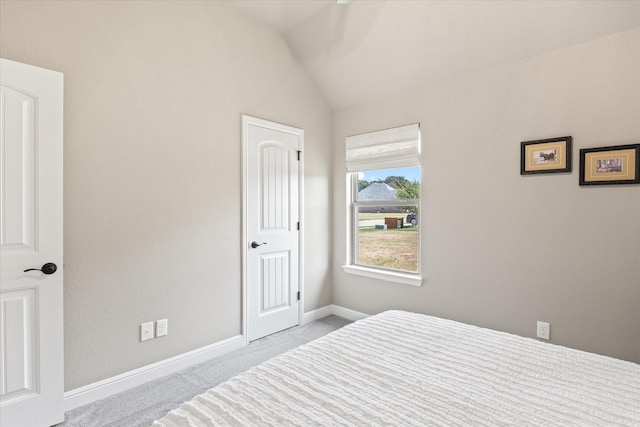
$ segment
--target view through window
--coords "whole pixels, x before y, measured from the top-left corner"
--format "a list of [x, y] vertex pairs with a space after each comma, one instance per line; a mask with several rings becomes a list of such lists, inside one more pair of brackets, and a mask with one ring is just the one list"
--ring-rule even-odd
[[404, 168], [369, 170], [352, 173], [354, 193], [353, 210], [354, 225], [353, 254], [354, 264], [413, 273], [419, 273], [419, 232], [420, 166]]

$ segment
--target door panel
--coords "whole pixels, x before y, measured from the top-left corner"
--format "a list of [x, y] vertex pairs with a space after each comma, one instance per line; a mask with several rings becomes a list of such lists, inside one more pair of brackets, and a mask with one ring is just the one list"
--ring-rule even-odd
[[291, 283], [289, 275], [289, 267], [290, 251], [285, 252], [273, 253], [266, 255], [261, 255], [260, 259], [261, 263], [260, 286], [260, 299], [262, 302], [259, 315], [261, 316], [278, 309], [287, 309], [290, 307]]
[[[247, 337], [250, 341], [299, 324], [299, 309], [298, 292], [300, 288], [299, 214], [300, 186], [298, 151], [301, 147], [303, 134], [301, 130], [244, 116], [243, 122], [245, 149], [245, 235], [247, 239], [245, 260]], [[252, 242], [261, 244], [254, 248]]]
[[[0, 424], [10, 426], [49, 426], [63, 421], [63, 369], [62, 254], [62, 123], [63, 87], [62, 74], [27, 65], [0, 59], [0, 332]], [[59, 267], [53, 275], [26, 269], [39, 269], [50, 261]]]
[[[1, 346], [4, 358], [0, 373], [0, 381], [2, 388], [2, 395], [7, 399], [16, 399], [27, 394], [39, 392], [34, 380], [38, 377], [36, 353], [37, 337], [33, 334], [38, 330], [36, 325], [36, 289], [26, 289], [17, 291], [0, 293], [0, 317], [5, 321], [1, 333], [2, 339]], [[7, 328], [7, 324], [11, 324], [12, 328]]]
[[2, 201], [2, 213], [0, 221], [0, 249], [4, 255], [20, 251], [26, 250], [36, 252], [36, 222], [37, 214], [35, 210], [36, 191], [35, 187], [36, 167], [35, 155], [36, 115], [35, 107], [36, 101], [33, 96], [10, 87], [3, 85], [0, 94], [0, 107], [2, 111], [2, 117], [1, 154], [0, 197]]
[[291, 206], [290, 194], [289, 190], [290, 168], [289, 162], [290, 154], [288, 148], [279, 144], [270, 142], [260, 143], [261, 173], [262, 188], [260, 200], [262, 216], [261, 231], [276, 231], [289, 228], [289, 213]]

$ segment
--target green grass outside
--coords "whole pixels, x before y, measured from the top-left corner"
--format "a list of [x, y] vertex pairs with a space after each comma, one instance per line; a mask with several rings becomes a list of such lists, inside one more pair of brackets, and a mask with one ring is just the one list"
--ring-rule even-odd
[[375, 229], [375, 227], [359, 227], [359, 232], [361, 233], [378, 232], [417, 232], [418, 228], [419, 227], [415, 227], [409, 226], [405, 224], [405, 227], [398, 229], [386, 229], [388, 230]]
[[382, 220], [385, 218], [401, 218], [406, 219], [407, 213], [372, 213], [360, 212], [358, 215], [358, 221], [369, 220]]
[[358, 264], [362, 265], [366, 265], [413, 272], [417, 272], [418, 268], [418, 227], [411, 227], [399, 229], [392, 229], [382, 230], [368, 227], [358, 229]]

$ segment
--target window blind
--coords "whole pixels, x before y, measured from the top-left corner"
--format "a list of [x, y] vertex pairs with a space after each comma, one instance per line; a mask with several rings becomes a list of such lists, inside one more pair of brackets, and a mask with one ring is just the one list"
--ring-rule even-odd
[[419, 166], [420, 142], [420, 136], [419, 123], [352, 136], [346, 137], [346, 168], [348, 172], [355, 172], [369, 170]]

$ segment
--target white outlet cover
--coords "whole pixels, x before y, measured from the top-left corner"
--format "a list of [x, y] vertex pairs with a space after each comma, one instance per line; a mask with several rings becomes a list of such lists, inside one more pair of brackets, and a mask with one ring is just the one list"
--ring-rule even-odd
[[140, 326], [140, 342], [144, 341], [149, 340], [154, 338], [154, 322], [145, 322], [147, 323], [142, 323]]
[[542, 339], [549, 340], [550, 338], [550, 324], [546, 322], [537, 321], [537, 337]]
[[156, 322], [156, 337], [166, 336], [168, 333], [168, 319], [161, 319]]

